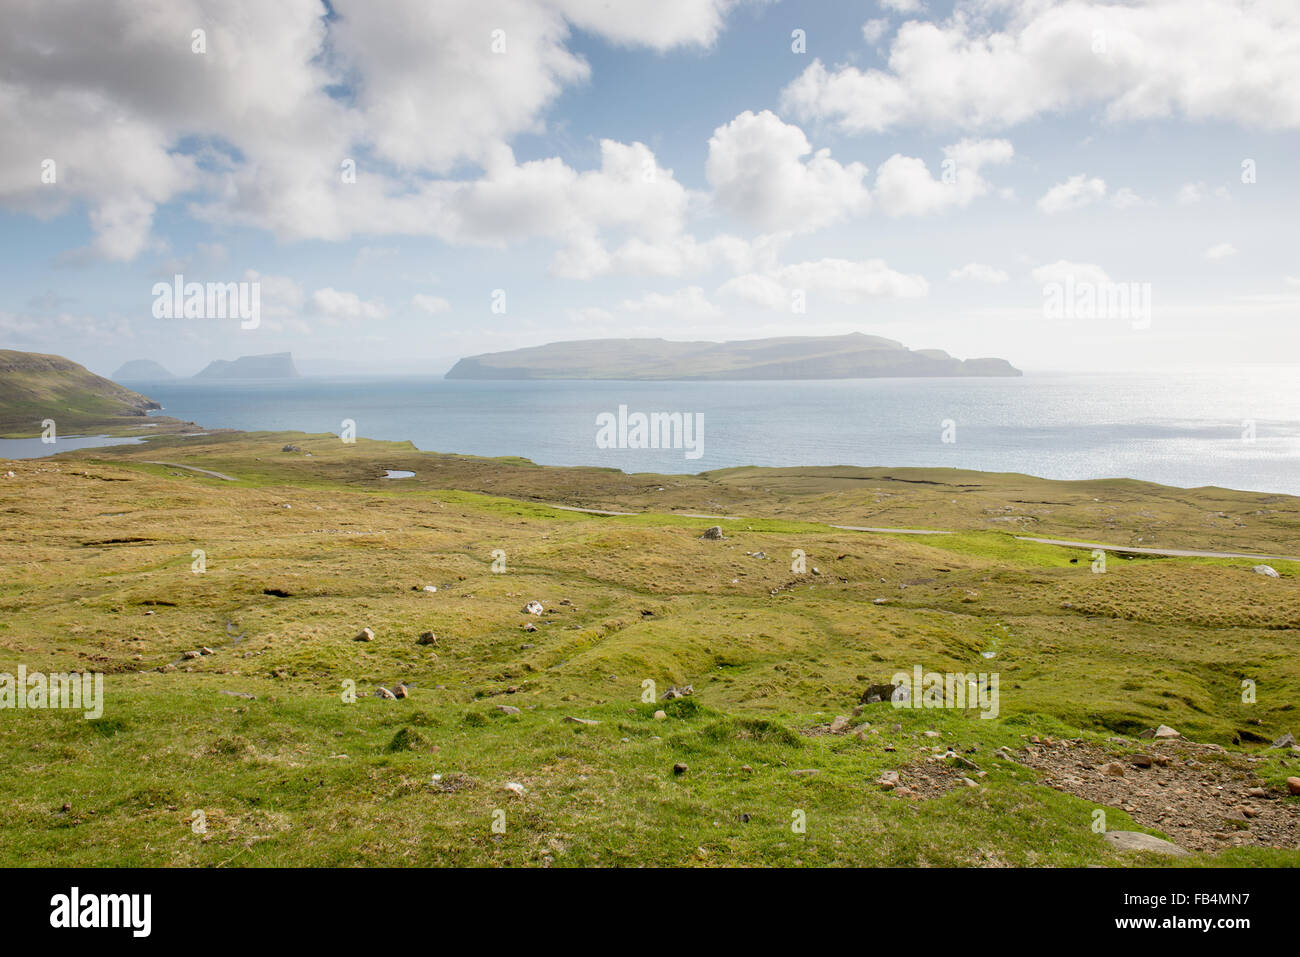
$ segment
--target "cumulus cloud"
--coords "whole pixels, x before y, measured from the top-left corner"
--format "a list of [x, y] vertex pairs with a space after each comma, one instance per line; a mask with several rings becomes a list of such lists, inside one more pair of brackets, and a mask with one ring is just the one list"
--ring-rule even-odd
[[1107, 187], [1102, 179], [1079, 174], [1051, 187], [1037, 202], [1037, 208], [1044, 213], [1053, 214], [1081, 208], [1105, 197]]
[[1231, 243], [1223, 242], [1210, 247], [1205, 253], [1205, 258], [1212, 261], [1221, 260], [1229, 258], [1237, 254], [1237, 250]]
[[[543, 131], [545, 113], [566, 87], [589, 80], [591, 67], [568, 46], [573, 26], [625, 45], [659, 50], [713, 44], [733, 0], [640, 0], [614, 5], [592, 0], [335, 0], [330, 12], [320, 0], [180, 0], [165, 4], [120, 0], [83, 6], [48, 3], [5, 4], [0, 18], [0, 205], [49, 217], [85, 205], [94, 235], [89, 253], [108, 259], [131, 260], [149, 246], [154, 215], [161, 204], [192, 194], [196, 213], [212, 221], [257, 226], [289, 239], [336, 239], [390, 231], [436, 235], [456, 241], [511, 240], [518, 234], [591, 233], [603, 223], [647, 216], [652, 234], [679, 205], [662, 190], [640, 190], [644, 146], [602, 145], [601, 167], [592, 179], [555, 160], [516, 164], [506, 144], [519, 133]], [[483, 168], [485, 182], [440, 180], [468, 165]], [[42, 179], [46, 159], [54, 162], [55, 180]], [[616, 166], [637, 163], [635, 182]], [[543, 225], [558, 203], [560, 224]], [[514, 202], [520, 215], [512, 220], [503, 207]]]
[[382, 319], [388, 314], [382, 302], [362, 300], [356, 293], [335, 290], [331, 287], [325, 287], [314, 292], [312, 298], [313, 305], [320, 314], [331, 319]]
[[881, 259], [855, 261], [829, 258], [777, 267], [764, 273], [743, 274], [728, 281], [719, 289], [719, 295], [733, 296], [763, 307], [775, 310], [789, 310], [796, 290], [810, 297], [819, 296], [833, 302], [855, 304], [879, 298], [919, 298], [928, 295], [928, 282], [918, 274], [905, 274], [892, 269]]
[[991, 284], [999, 284], [1008, 281], [1009, 277], [1006, 272], [985, 264], [972, 262], [949, 272], [949, 278], [956, 280], [967, 280]]
[[448, 311], [452, 306], [446, 298], [424, 294], [415, 294], [412, 299], [412, 305], [421, 310], [430, 314], [439, 314]]
[[951, 207], [963, 207], [991, 190], [991, 185], [980, 173], [983, 166], [1008, 162], [1014, 155], [1012, 144], [1005, 140], [966, 139], [946, 147], [940, 177], [936, 180], [921, 159], [896, 154], [881, 164], [876, 177], [875, 192], [883, 210], [890, 216], [925, 215]]
[[1116, 121], [1181, 115], [1194, 119], [1220, 119], [1268, 129], [1293, 129], [1300, 125], [1300, 8], [1290, 0], [1264, 0], [1246, 5], [1234, 0], [1202, 0], [1190, 18], [1183, 0], [1147, 0], [1124, 5], [1087, 0], [1006, 3], [966, 0], [943, 22], [908, 21], [901, 25], [891, 44], [886, 69], [830, 68], [817, 59], [782, 92], [782, 111], [802, 120], [823, 120], [849, 132], [877, 132], [900, 126], [1002, 129], [1047, 114], [1079, 109], [1097, 111]]
[[649, 314], [684, 320], [699, 320], [716, 318], [722, 315], [721, 309], [709, 301], [703, 290], [697, 286], [691, 286], [668, 294], [658, 293], [649, 293], [637, 299], [625, 299], [619, 307], [624, 313], [641, 314]]
[[861, 163], [842, 164], [831, 158], [829, 149], [813, 150], [801, 128], [784, 122], [767, 110], [756, 114], [748, 110], [714, 131], [709, 143], [706, 174], [720, 208], [764, 230], [809, 231], [869, 210], [870, 196], [864, 181], [869, 169]]
[[1040, 266], [1034, 269], [1031, 274], [1035, 281], [1041, 284], [1070, 282], [1101, 284], [1109, 281], [1109, 277], [1103, 268], [1095, 264], [1070, 262], [1066, 260], [1059, 260], [1053, 263]]

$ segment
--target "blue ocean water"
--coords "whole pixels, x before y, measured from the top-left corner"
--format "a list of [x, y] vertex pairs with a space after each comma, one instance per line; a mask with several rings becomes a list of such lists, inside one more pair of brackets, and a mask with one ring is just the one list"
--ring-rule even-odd
[[[1167, 374], [1051, 375], [978, 379], [887, 379], [750, 382], [472, 381], [417, 377], [340, 377], [266, 381], [178, 381], [129, 384], [162, 403], [166, 414], [210, 427], [340, 433], [344, 419], [354, 419], [358, 436], [411, 441], [424, 450], [492, 456], [522, 456], [543, 464], [615, 467], [626, 471], [683, 473], [746, 465], [939, 466], [1021, 472], [1058, 479], [1128, 477], [1187, 487], [1209, 485], [1300, 494], [1300, 368]], [[617, 414], [621, 404], [632, 412], [703, 413], [703, 455], [689, 460], [682, 449], [598, 448], [596, 416]]]

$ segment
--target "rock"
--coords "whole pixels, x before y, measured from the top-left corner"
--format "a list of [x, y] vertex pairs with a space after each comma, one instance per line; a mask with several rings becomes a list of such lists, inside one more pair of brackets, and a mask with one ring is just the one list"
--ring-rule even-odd
[[1269, 749], [1276, 749], [1289, 748], [1296, 744], [1296, 740], [1293, 734], [1288, 732], [1271, 744]]
[[1104, 775], [1111, 776], [1124, 776], [1124, 769], [1122, 765], [1117, 762], [1110, 762], [1102, 767], [1101, 771]]
[[1259, 799], [1268, 798], [1268, 790], [1262, 787], [1251, 787], [1246, 793], [1248, 797]]
[[693, 685], [688, 685], [681, 687], [671, 687], [665, 691], [662, 697], [666, 701], [688, 696], [693, 694]]
[[522, 713], [520, 709], [516, 707], [508, 705], [498, 705], [496, 709], [507, 715], [519, 715]]
[[891, 683], [875, 684], [868, 685], [861, 695], [859, 700], [861, 704], [868, 704], [891, 700], [895, 690], [896, 686]]
[[884, 771], [876, 783], [884, 790], [888, 791], [897, 788], [899, 784], [899, 775], [897, 771]]
[[389, 700], [396, 700], [396, 694], [385, 687], [381, 687], [376, 690], [376, 695], [382, 699]]
[[850, 717], [845, 715], [838, 715], [831, 723], [829, 729], [831, 733], [841, 734], [848, 728], [850, 721]]
[[368, 627], [364, 627], [354, 638], [355, 641], [364, 641], [368, 642], [374, 640], [375, 635], [372, 629]]
[[657, 710], [653, 716], [655, 720], [666, 720], [667, 716], [666, 712], [662, 710]]
[[767, 558], [765, 552], [759, 552], [754, 553], [753, 557], [756, 559], [763, 560]]
[[516, 782], [507, 782], [503, 789], [519, 797], [525, 796], [526, 790], [524, 786]]
[[201, 652], [197, 650], [188, 650], [183, 653], [184, 658], [189, 659], [196, 659], [201, 656]]
[[594, 726], [600, 723], [598, 720], [588, 719], [571, 716], [565, 716], [563, 720], [565, 722], [588, 726]]
[[673, 769], [673, 773], [676, 775], [681, 775], [686, 773], [689, 769], [685, 763], [679, 762], [674, 764]]
[[719, 526], [712, 526], [705, 530], [705, 531], [701, 537], [706, 540], [724, 540], [723, 529]]
[[204, 646], [199, 649], [199, 654], [206, 656], [216, 654], [210, 647]]
[[431, 593], [436, 593], [438, 590], [436, 586], [431, 585], [427, 585], [423, 587], [423, 591]]
[[408, 697], [409, 693], [407, 688], [403, 683], [398, 683], [393, 690], [394, 697], [400, 699], [404, 699]]
[[818, 769], [799, 769], [790, 771], [792, 776], [799, 777], [811, 777], [816, 775], [819, 773]]
[[961, 780], [964, 785], [971, 788], [978, 788], [979, 784], [975, 781], [968, 777], [963, 777]]
[[537, 627], [534, 623], [530, 622], [525, 622], [522, 627], [526, 632], [532, 633], [538, 631]]
[[1122, 831], [1108, 831], [1103, 834], [1104, 839], [1117, 849], [1123, 851], [1144, 851], [1180, 857], [1189, 855], [1188, 851], [1169, 841], [1161, 839], [1145, 833], [1144, 832]]
[[544, 611], [542, 604], [535, 600], [530, 600], [522, 609], [522, 613], [538, 616], [542, 615]]
[[929, 738], [937, 738], [941, 736], [940, 732], [935, 731], [931, 730], [927, 730], [923, 732], [923, 736]]
[[1174, 729], [1166, 725], [1162, 724], [1155, 728], [1154, 737], [1158, 739], [1169, 739], [1182, 738], [1181, 734]]
[[1292, 795], [1300, 795], [1300, 777], [1288, 777], [1286, 784], [1289, 792]]
[[438, 645], [438, 638], [434, 632], [430, 630], [421, 633], [417, 639], [417, 645]]
[[1135, 754], [1130, 757], [1130, 762], [1134, 767], [1141, 768], [1150, 768], [1153, 763], [1153, 759], [1151, 755], [1143, 754]]
[[1275, 578], [1279, 578], [1280, 577], [1278, 572], [1270, 566], [1262, 564], [1253, 567], [1254, 573], [1268, 577]]

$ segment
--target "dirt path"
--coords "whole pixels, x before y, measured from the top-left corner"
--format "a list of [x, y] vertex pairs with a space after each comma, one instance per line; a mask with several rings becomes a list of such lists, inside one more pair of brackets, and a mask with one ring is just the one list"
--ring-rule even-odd
[[238, 481], [237, 478], [214, 471], [172, 462], [154, 461], [145, 461], [144, 464], [151, 464], [168, 467], [178, 468], [187, 470], [226, 481]]
[[[1063, 539], [1042, 538], [1025, 536], [1014, 536], [1017, 540], [1035, 543], [1090, 550], [1098, 549], [1110, 552], [1129, 554], [1142, 554], [1170, 557], [1233, 558], [1259, 560], [1292, 561], [1300, 562], [1300, 557], [1291, 556], [1181, 549], [1166, 549], [1131, 546], [1120, 546]], [[933, 535], [957, 534], [949, 530], [855, 526], [829, 524], [830, 528], [880, 534]], [[646, 515], [650, 512], [623, 512], [544, 503], [539, 503], [556, 509], [600, 515], [615, 516]], [[745, 520], [744, 516], [699, 515], [691, 513], [666, 513], [680, 517], [714, 519], [732, 521]]]

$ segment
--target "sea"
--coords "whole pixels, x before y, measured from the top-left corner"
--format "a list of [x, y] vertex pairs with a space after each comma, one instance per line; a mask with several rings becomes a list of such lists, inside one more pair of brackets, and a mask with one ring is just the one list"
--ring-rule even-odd
[[[922, 466], [1025, 473], [1054, 479], [1135, 478], [1180, 487], [1206, 486], [1300, 494], [1300, 366], [1142, 374], [1029, 374], [1016, 378], [905, 378], [808, 381], [474, 381], [411, 376], [308, 377], [289, 380], [180, 380], [125, 383], [162, 403], [164, 414], [213, 428], [343, 434], [351, 423], [356, 435], [383, 440], [410, 440], [418, 449], [486, 456], [519, 456], [547, 465], [612, 467], [631, 472], [690, 473], [740, 466]], [[637, 416], [680, 413], [680, 420], [656, 420], [667, 447], [641, 447]], [[29, 440], [0, 441], [0, 456], [21, 457], [18, 441], [38, 456], [69, 448], [61, 438], [57, 449]]]

